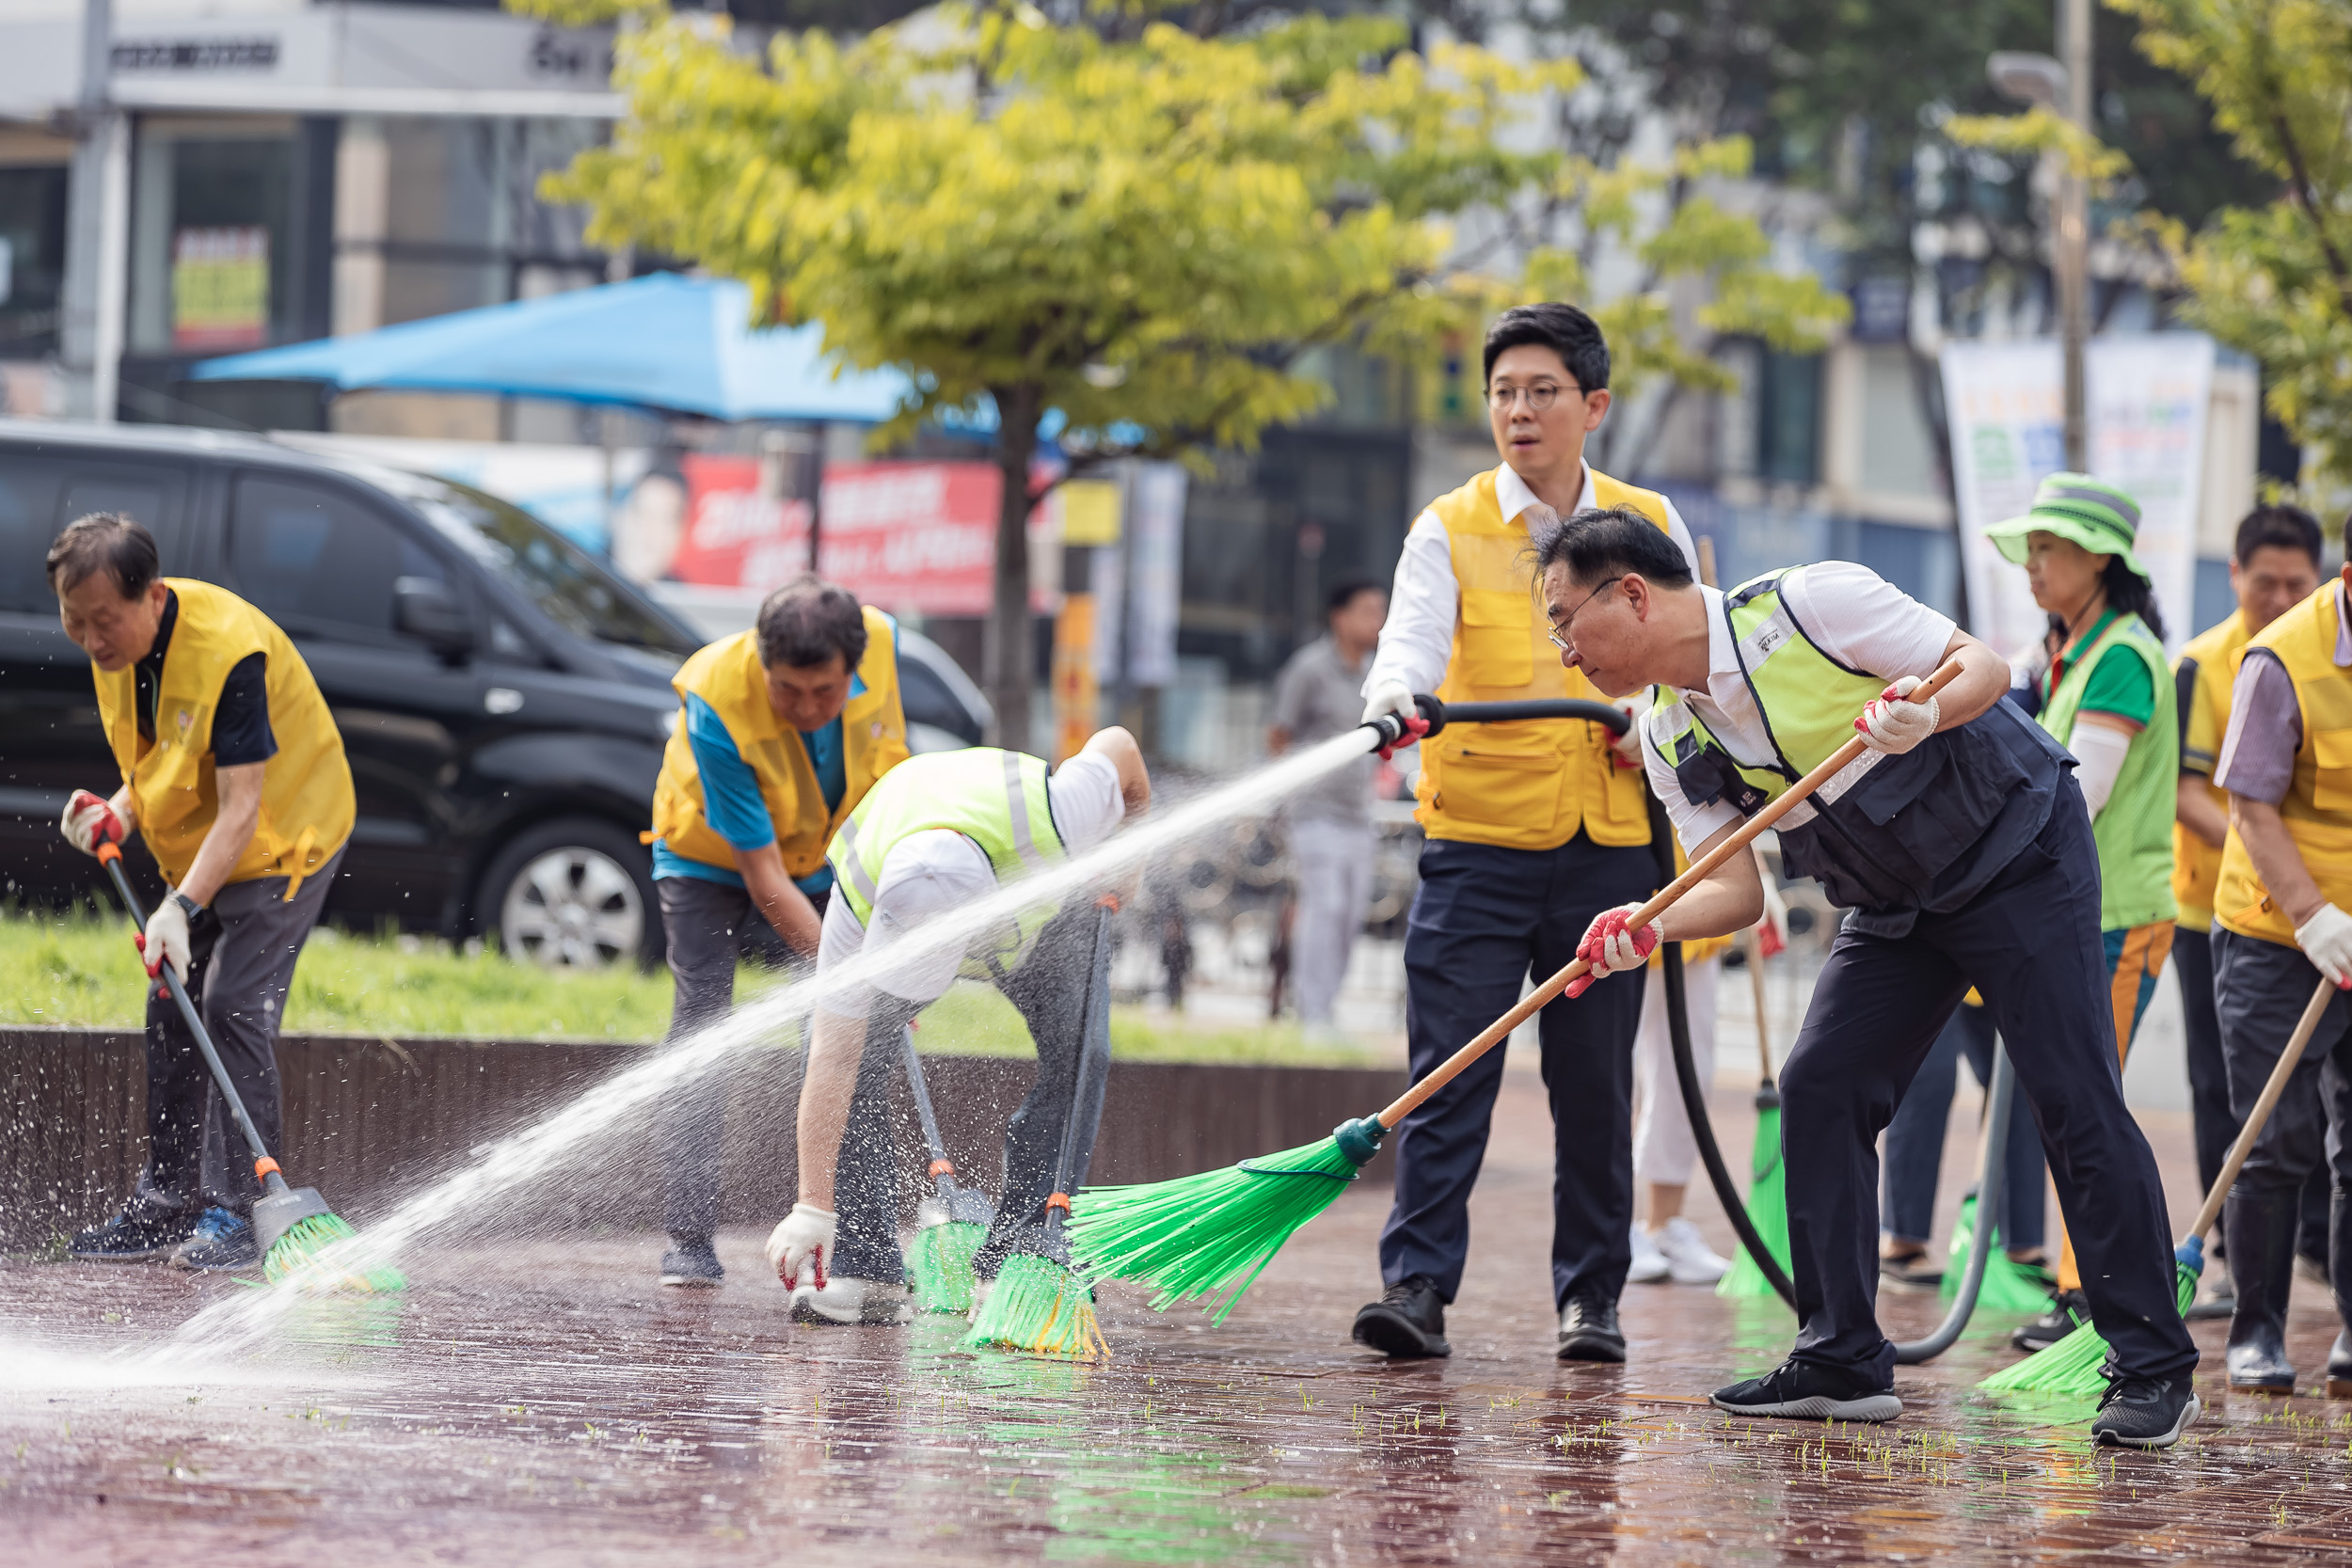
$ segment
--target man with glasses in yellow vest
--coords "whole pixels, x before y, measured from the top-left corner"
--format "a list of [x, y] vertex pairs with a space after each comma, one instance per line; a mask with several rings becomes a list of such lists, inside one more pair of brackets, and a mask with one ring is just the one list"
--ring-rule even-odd
[[[753, 627], [700, 649], [673, 678], [682, 705], [656, 787], [652, 832], [654, 873], [675, 987], [670, 1041], [683, 1039], [730, 1009], [737, 964], [749, 922], [763, 918], [792, 954], [813, 959], [834, 875], [825, 860], [826, 845], [880, 778], [908, 757], [893, 619], [814, 574], [805, 574], [768, 595]], [[674, 1287], [717, 1287], [724, 1274], [714, 1249], [728, 1073], [718, 1068], [675, 1089], [660, 1117], [669, 1248], [660, 1262], [660, 1283]]]
[[[1659, 882], [1636, 741], [1614, 747], [1604, 725], [1555, 721], [1459, 727], [1422, 748], [1418, 816], [1426, 838], [1406, 945], [1410, 1069], [1417, 1079], [1516, 1003], [1531, 972], [1546, 975], [1573, 958], [1576, 940], [1599, 911], [1645, 896]], [[1598, 697], [1581, 672], [1563, 668], [1529, 577], [1530, 539], [1593, 506], [1631, 506], [1696, 570], [1690, 535], [1667, 500], [1592, 470], [1583, 448], [1611, 407], [1609, 347], [1592, 318], [1570, 304], [1549, 303], [1508, 309], [1495, 321], [1483, 345], [1491, 432], [1502, 463], [1431, 504], [1410, 529], [1395, 576], [1391, 611], [1365, 683], [1365, 720], [1413, 712], [1412, 694], [1430, 690], [1449, 701]], [[1621, 1362], [1626, 1352], [1615, 1307], [1631, 1260], [1633, 1194], [1630, 1096], [1643, 987], [1638, 980], [1603, 995], [1543, 1009], [1538, 1030], [1556, 1134], [1551, 1268], [1560, 1359]], [[1384, 1296], [1357, 1314], [1354, 1340], [1393, 1357], [1447, 1355], [1443, 1311], [1457, 1291], [1469, 1245], [1468, 1201], [1481, 1164], [1504, 1059], [1494, 1052], [1406, 1117], [1397, 1132], [1394, 1206], [1379, 1241]]]
[[925, 943], [923, 927], [989, 898], [1002, 883], [1055, 865], [1101, 843], [1150, 803], [1151, 783], [1138, 745], [1123, 728], [1103, 729], [1057, 768], [1024, 753], [985, 747], [928, 754], [906, 763], [879, 784], [834, 836], [829, 853], [837, 891], [825, 914], [818, 968], [820, 981], [859, 958], [893, 954], [869, 985], [842, 985], [818, 1000], [797, 1116], [799, 1202], [770, 1236], [768, 1256], [793, 1292], [792, 1318], [814, 1324], [895, 1323], [910, 1313], [905, 1264], [898, 1244], [899, 1179], [889, 1119], [860, 1108], [882, 1105], [900, 1070], [903, 1032], [961, 974], [994, 985], [1024, 1017], [1039, 1056], [1038, 1077], [1006, 1130], [1003, 1196], [973, 1267], [984, 1285], [1013, 1250], [1039, 1250], [1066, 1126], [1076, 1118], [1069, 1192], [1083, 1185], [1101, 1114], [1104, 1074], [1092, 1074], [1087, 1104], [1073, 1104], [1082, 1061], [1108, 1056], [1108, 944], [1093, 942], [1099, 900], [1086, 892], [1029, 909], [970, 942]]
[[[279, 1152], [283, 1115], [274, 1045], [296, 960], [326, 899], [356, 816], [355, 792], [340, 733], [306, 663], [281, 629], [236, 594], [208, 583], [161, 576], [156, 543], [143, 527], [120, 514], [96, 514], [74, 521], [53, 543], [45, 565], [66, 634], [90, 657], [101, 722], [124, 783], [109, 799], [77, 789], [59, 824], [66, 839], [87, 854], [136, 830], [172, 890], [151, 913], [141, 942], [151, 978], [167, 963], [181, 976], [266, 1148]], [[168, 1260], [193, 1270], [240, 1269], [261, 1261], [249, 1220], [260, 1183], [243, 1152], [230, 1157], [228, 1115], [197, 1040], [167, 992], [150, 995], [146, 1021], [148, 1157], [135, 1194], [117, 1215], [72, 1237], [68, 1253], [79, 1260]]]

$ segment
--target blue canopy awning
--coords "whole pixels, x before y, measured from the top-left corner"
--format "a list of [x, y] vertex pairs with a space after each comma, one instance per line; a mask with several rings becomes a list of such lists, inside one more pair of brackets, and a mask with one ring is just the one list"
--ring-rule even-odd
[[324, 382], [339, 388], [485, 393], [693, 414], [724, 420], [780, 420], [879, 423], [896, 415], [913, 389], [898, 371], [843, 372], [822, 351], [822, 325], [755, 330], [748, 326], [748, 290], [739, 281], [655, 274], [633, 280], [438, 316], [344, 338], [325, 340], [202, 361], [190, 373], [197, 380], [295, 380]]

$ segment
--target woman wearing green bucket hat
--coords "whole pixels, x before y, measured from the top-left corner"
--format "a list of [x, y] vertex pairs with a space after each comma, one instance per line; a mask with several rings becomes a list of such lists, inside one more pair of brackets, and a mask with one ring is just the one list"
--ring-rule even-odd
[[[2120, 1062], [2129, 1048], [2171, 946], [2177, 910], [2170, 886], [2178, 736], [2175, 691], [2162, 642], [2163, 626], [2149, 575], [2134, 554], [2140, 509], [2123, 490], [2088, 475], [2058, 472], [2042, 481], [2029, 512], [1986, 531], [2007, 559], [2026, 567], [2036, 602], [2050, 615], [2044, 641], [2018, 660], [2019, 698], [2050, 735], [2077, 757], [2076, 780], [2090, 812], [2102, 879], [2101, 921]], [[2070, 1240], [2061, 1250], [2058, 1298], [2048, 1316], [2017, 1331], [2017, 1347], [2038, 1352], [2088, 1319], [2088, 1307]]]

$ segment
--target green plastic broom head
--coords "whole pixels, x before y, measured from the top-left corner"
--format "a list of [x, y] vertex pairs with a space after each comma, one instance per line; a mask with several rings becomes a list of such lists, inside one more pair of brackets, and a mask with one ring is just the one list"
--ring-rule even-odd
[[1099, 1325], [1089, 1283], [1070, 1268], [1031, 1254], [1015, 1254], [1006, 1259], [963, 1343], [969, 1348], [1007, 1350], [1062, 1359], [1091, 1361], [1106, 1358], [1109, 1351]]
[[926, 1225], [919, 1213], [916, 1232], [906, 1258], [921, 1311], [963, 1315], [971, 1311], [975, 1282], [973, 1262], [988, 1230], [982, 1224], [937, 1219]]
[[1213, 1304], [1213, 1322], [1222, 1323], [1240, 1296], [1294, 1232], [1327, 1209], [1376, 1152], [1386, 1129], [1373, 1117], [1343, 1124], [1329, 1138], [1216, 1171], [1156, 1183], [1085, 1189], [1074, 1200], [1069, 1234], [1073, 1252], [1091, 1276], [1132, 1279], [1155, 1288], [1154, 1310], [1197, 1298]]
[[[1766, 1108], [1759, 1094], [1759, 1114], [1754, 1166], [1755, 1178], [1747, 1206], [1749, 1219], [1785, 1275], [1791, 1268], [1784, 1169], [1781, 1161], [1780, 1114], [1776, 1099]], [[1732, 1299], [1778, 1299], [1778, 1293], [1743, 1244], [1737, 1252], [1732, 1266], [1717, 1284], [1717, 1295]]]
[[[2110, 1348], [2087, 1320], [2053, 1345], [1984, 1379], [1978, 1386], [1987, 1390], [2010, 1390], [2094, 1399], [2104, 1391], [2106, 1382], [2104, 1370]], [[2176, 1261], [2176, 1306], [2184, 1317], [2194, 1299], [2199, 1273], [2185, 1261]]]
[[389, 1293], [405, 1290], [405, 1276], [389, 1265], [370, 1262], [352, 1227], [332, 1212], [319, 1212], [293, 1222], [266, 1250], [263, 1264], [264, 1278], [273, 1285], [283, 1285], [312, 1292]]

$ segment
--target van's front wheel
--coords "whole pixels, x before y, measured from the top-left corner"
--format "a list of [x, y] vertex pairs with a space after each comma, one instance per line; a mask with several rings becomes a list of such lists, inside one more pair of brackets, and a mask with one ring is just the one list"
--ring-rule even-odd
[[493, 859], [481, 883], [476, 908], [485, 934], [493, 933], [509, 958], [552, 969], [592, 969], [629, 962], [651, 963], [660, 958], [660, 928], [648, 853], [633, 837], [609, 823], [587, 817], [565, 817], [537, 825], [517, 835]]

